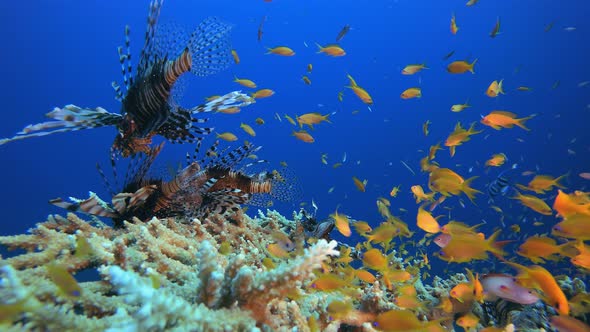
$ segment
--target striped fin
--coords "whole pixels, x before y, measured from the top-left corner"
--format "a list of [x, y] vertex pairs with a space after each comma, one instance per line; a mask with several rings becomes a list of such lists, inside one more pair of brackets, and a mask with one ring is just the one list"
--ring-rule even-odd
[[124, 213], [143, 204], [154, 192], [157, 188], [155, 184], [142, 187], [133, 193], [120, 193], [116, 195], [112, 198], [112, 202], [115, 210], [120, 214]]
[[147, 20], [147, 26], [144, 41], [144, 45], [140, 55], [140, 59], [137, 68], [137, 72], [136, 76], [139, 77], [143, 76], [147, 71], [149, 67], [153, 64], [154, 58], [157, 54], [153, 50], [155, 45], [154, 38], [156, 31], [157, 24], [159, 17], [162, 5], [163, 5], [163, 0], [151, 0], [150, 5], [149, 14]]
[[123, 100], [123, 96], [121, 88], [119, 84], [115, 81], [114, 80], [111, 84], [115, 92], [115, 99], [120, 102]]
[[239, 208], [240, 205], [246, 203], [250, 199], [250, 195], [238, 189], [225, 189], [218, 191], [209, 193], [208, 192], [204, 198], [202, 206], [197, 211], [197, 218], [203, 220], [207, 219], [211, 215], [224, 215], [226, 212], [231, 211], [236, 212]]
[[10, 142], [24, 139], [32, 137], [39, 137], [62, 132], [67, 132], [106, 126], [115, 126], [122, 120], [122, 115], [111, 113], [100, 107], [93, 109], [83, 108], [73, 105], [67, 105], [63, 108], [54, 108], [54, 110], [45, 115], [54, 120], [28, 126], [11, 138], [0, 139], [0, 145]]
[[255, 100], [249, 96], [238, 91], [233, 91], [210, 101], [204, 104], [195, 107], [189, 110], [193, 113], [219, 112], [226, 109], [236, 107], [244, 107], [256, 102]]
[[114, 218], [119, 216], [117, 212], [110, 207], [107, 203], [103, 201], [94, 193], [90, 191], [90, 196], [88, 199], [82, 200], [70, 197], [71, 202], [67, 202], [60, 198], [53, 199], [49, 201], [49, 203], [68, 210], [74, 212], [80, 212], [92, 215], [111, 218]]
[[230, 34], [232, 26], [222, 21], [216, 17], [209, 17], [199, 24], [196, 29], [191, 35], [188, 46], [192, 54], [193, 62], [193, 67], [191, 70], [196, 76], [207, 76], [221, 71], [228, 68], [233, 61], [231, 53], [232, 48], [231, 43]]

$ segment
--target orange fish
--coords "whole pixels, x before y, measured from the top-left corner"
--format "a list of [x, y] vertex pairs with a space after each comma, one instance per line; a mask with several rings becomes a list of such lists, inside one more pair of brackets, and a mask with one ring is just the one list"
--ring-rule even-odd
[[458, 195], [462, 192], [473, 202], [475, 195], [482, 192], [469, 187], [472, 181], [478, 177], [476, 176], [466, 180], [455, 172], [447, 168], [437, 168], [430, 173], [428, 185], [431, 190], [438, 192], [445, 196]]
[[458, 122], [455, 127], [453, 132], [449, 134], [444, 144], [445, 146], [449, 147], [451, 157], [454, 156], [456, 150], [456, 146], [462, 145], [465, 142], [469, 141], [471, 136], [482, 132], [474, 129], [476, 123], [471, 124], [468, 130], [462, 127], [460, 122]]
[[485, 165], [488, 166], [496, 167], [500, 166], [504, 164], [507, 158], [505, 154], [504, 153], [500, 153], [498, 154], [494, 154], [490, 159], [485, 162]]
[[468, 313], [463, 315], [456, 319], [455, 323], [466, 331], [469, 331], [477, 327], [477, 326], [479, 322], [479, 318], [472, 313], [470, 312]]
[[340, 289], [350, 284], [349, 282], [338, 276], [330, 274], [323, 274], [312, 282], [311, 287], [318, 290], [323, 291], [331, 291], [335, 290]]
[[284, 56], [291, 56], [295, 55], [295, 53], [291, 48], [284, 46], [278, 46], [280, 47], [268, 48], [267, 47], [268, 52], [265, 54], [274, 54]]
[[528, 207], [534, 211], [544, 215], [552, 215], [552, 209], [541, 199], [537, 197], [530, 195], [524, 195], [518, 192], [516, 196], [512, 198], [519, 200], [521, 204]]
[[255, 88], [258, 86], [251, 80], [242, 78], [242, 79], [235, 77], [233, 81], [243, 86], [250, 88]]
[[524, 126], [524, 122], [534, 117], [535, 115], [530, 116], [522, 118], [516, 118], [516, 114], [510, 112], [504, 111], [493, 111], [481, 119], [481, 123], [488, 126], [492, 127], [494, 129], [499, 130], [502, 128], [511, 128], [516, 125], [526, 130], [531, 130]]
[[352, 233], [351, 229], [350, 228], [350, 223], [349, 218], [345, 215], [339, 215], [337, 209], [334, 214], [330, 215], [335, 221], [335, 227], [337, 228], [340, 233], [346, 237], [350, 237]]
[[347, 74], [348, 79], [349, 77], [350, 85], [345, 87], [352, 89], [355, 94], [360, 99], [366, 104], [368, 105], [372, 105], [373, 103], [372, 97], [370, 95], [366, 90], [356, 84], [356, 82], [351, 75]]
[[302, 128], [304, 124], [309, 126], [309, 127], [313, 129], [312, 125], [318, 124], [322, 122], [326, 122], [331, 123], [328, 118], [331, 114], [322, 115], [322, 114], [315, 112], [314, 113], [310, 113], [304, 114], [300, 116], [296, 116], [296, 120], [299, 124], [300, 128]]
[[389, 243], [395, 236], [399, 235], [400, 231], [399, 227], [388, 222], [384, 222], [380, 225], [375, 229], [374, 229], [372, 233], [368, 235], [364, 235], [369, 243], [373, 242], [378, 243]]
[[569, 313], [569, 304], [565, 295], [555, 280], [551, 273], [541, 266], [535, 265], [528, 267], [515, 263], [506, 261], [505, 263], [515, 268], [520, 271], [519, 275], [517, 277], [519, 283], [525, 287], [532, 287], [541, 290], [544, 294], [543, 299], [547, 304], [555, 308], [559, 314], [567, 316]]
[[69, 272], [66, 267], [65, 267], [56, 263], [52, 263], [46, 266], [48, 276], [58, 288], [60, 294], [69, 298], [79, 298], [82, 294], [82, 289], [76, 280]]
[[323, 53], [330, 56], [336, 57], [340, 57], [346, 55], [346, 53], [339, 45], [335, 44], [331, 44], [324, 47], [323, 48], [320, 44], [316, 43], [319, 49], [317, 53]]
[[[315, 140], [308, 132], [304, 130], [299, 130], [301, 131], [293, 131], [292, 136], [294, 136], [298, 139], [306, 143], [313, 143]], [[293, 124], [295, 124], [294, 121]]]
[[527, 239], [519, 248], [517, 252], [521, 256], [529, 258], [532, 262], [537, 263], [544, 263], [544, 259], [553, 259], [558, 258], [554, 256], [554, 255], [563, 253], [563, 249], [568, 243], [557, 245], [555, 240], [544, 236], [534, 236]]
[[232, 49], [231, 53], [234, 60], [235, 64], [239, 64], [240, 63], [240, 59], [238, 55], [236, 50], [234, 49]]
[[505, 254], [495, 241], [501, 231], [498, 230], [487, 239], [482, 240], [481, 236], [469, 234], [453, 235], [447, 245], [443, 248], [439, 254], [440, 258], [446, 261], [455, 262], [468, 262], [472, 260], [483, 260], [488, 258], [487, 251], [502, 257]]
[[388, 263], [387, 257], [383, 255], [381, 251], [377, 249], [371, 249], [362, 254], [362, 258], [363, 264], [368, 268], [379, 271], [383, 271], [387, 269]]
[[402, 92], [400, 96], [403, 99], [422, 98], [422, 93], [421, 88], [415, 87], [411, 88], [409, 88]]
[[552, 235], [562, 237], [575, 239], [580, 240], [590, 240], [590, 215], [584, 214], [576, 214], [569, 216], [565, 219], [552, 227]]
[[561, 332], [585, 332], [590, 331], [590, 326], [579, 320], [575, 318], [567, 316], [559, 315], [561, 316], [555, 316], [551, 317], [550, 322], [552, 327]]
[[575, 194], [577, 193], [567, 194], [562, 191], [563, 190], [558, 189], [558, 194], [554, 200], [553, 209], [558, 212], [558, 215], [567, 218], [575, 214], [590, 215], [590, 198], [583, 194]]
[[366, 189], [365, 187], [367, 182], [366, 178], [364, 181], [360, 181], [358, 178], [353, 176], [352, 178], [355, 185], [359, 191], [364, 192], [366, 191]]
[[447, 66], [447, 71], [452, 74], [462, 74], [467, 72], [468, 71], [474, 74], [474, 66], [478, 59], [475, 59], [471, 64], [466, 61], [455, 61], [451, 63]]
[[257, 99], [266, 98], [271, 96], [275, 94], [275, 93], [273, 90], [269, 89], [261, 89], [251, 94], [251, 97]]
[[436, 219], [428, 212], [424, 210], [422, 206], [418, 207], [417, 220], [417, 226], [421, 229], [428, 233], [436, 234], [436, 233], [440, 232], [440, 226]]
[[425, 64], [411, 64], [413, 65], [408, 65], [400, 72], [404, 75], [412, 75], [424, 69], [430, 69], [426, 67]]
[[426, 194], [423, 189], [420, 185], [415, 185], [411, 187], [411, 192], [413, 193], [415, 200], [416, 198], [416, 203], [419, 203], [423, 201], [434, 201], [434, 197], [435, 193], [433, 192]]
[[495, 80], [490, 84], [486, 91], [487, 96], [492, 98], [496, 97], [500, 94], [504, 94], [502, 83], [503, 83], [503, 79], [499, 82]]
[[560, 180], [568, 176], [570, 174], [568, 173], [555, 178], [549, 175], [537, 175], [529, 182], [528, 186], [517, 185], [520, 189], [533, 191], [538, 194], [542, 194], [552, 189], [554, 186], [561, 189], [565, 189], [565, 187], [559, 183]]
[[377, 280], [375, 276], [370, 272], [366, 270], [362, 269], [358, 269], [360, 270], [355, 270], [355, 275], [361, 280], [368, 283], [373, 283]]
[[456, 18], [454, 14], [453, 14], [451, 19], [450, 28], [451, 33], [454, 35], [458, 32], [459, 29], [456, 23]]

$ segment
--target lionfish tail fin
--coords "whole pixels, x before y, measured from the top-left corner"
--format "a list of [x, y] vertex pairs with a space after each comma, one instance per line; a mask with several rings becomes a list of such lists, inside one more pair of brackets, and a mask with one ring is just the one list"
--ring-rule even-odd
[[54, 108], [54, 110], [45, 115], [55, 121], [48, 121], [28, 126], [11, 138], [0, 139], [0, 145], [10, 142], [33, 137], [39, 137], [62, 132], [67, 132], [113, 125], [117, 125], [121, 119], [121, 115], [109, 112], [100, 107], [92, 109], [79, 107], [74, 105], [67, 105], [63, 108]]
[[193, 61], [191, 72], [198, 76], [208, 76], [227, 69], [233, 60], [231, 53], [231, 44], [230, 33], [233, 26], [222, 21], [216, 17], [209, 17], [199, 24], [190, 37], [188, 47], [191, 53]]

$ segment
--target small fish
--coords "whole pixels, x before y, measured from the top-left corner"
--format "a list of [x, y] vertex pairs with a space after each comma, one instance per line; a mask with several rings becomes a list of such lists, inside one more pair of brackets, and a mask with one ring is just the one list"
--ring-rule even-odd
[[266, 123], [265, 122], [264, 119], [263, 119], [259, 117], [255, 119], [255, 123], [258, 125], [262, 125]]
[[349, 218], [345, 215], [343, 215], [339, 214], [337, 210], [331, 216], [335, 221], [335, 226], [341, 234], [345, 236], [346, 237], [350, 237], [352, 233], [351, 229], [350, 228], [350, 222]]
[[445, 55], [442, 59], [445, 60], [447, 60], [453, 56], [455, 52], [455, 50], [453, 50], [451, 51]]
[[580, 82], [578, 85], [578, 87], [582, 87], [586, 86], [590, 84], [590, 81], [582, 81], [584, 82]]
[[241, 79], [235, 76], [233, 82], [235, 82], [243, 86], [250, 88], [256, 88], [257, 86], [252, 80], [246, 79]]
[[412, 87], [414, 88], [409, 88], [402, 92], [400, 96], [402, 99], [406, 99], [421, 98], [422, 96], [422, 92], [421, 88], [417, 87]]
[[220, 108], [215, 111], [215, 113], [232, 114], [236, 114], [240, 112], [242, 110], [238, 107], [229, 107], [227, 108]]
[[336, 42], [339, 42], [350, 30], [350, 25], [346, 24], [340, 31], [337, 36], [336, 38]]
[[339, 102], [342, 102], [343, 100], [343, 92], [341, 91], [337, 93], [339, 94], [337, 95]]
[[503, 79], [499, 81], [495, 80], [491, 83], [486, 91], [487, 96], [492, 98], [496, 97], [500, 94], [506, 94], [503, 90]]
[[294, 131], [292, 132], [292, 136], [295, 136], [297, 139], [302, 141], [306, 143], [311, 143], [315, 142], [315, 140], [308, 132], [304, 130], [299, 130], [301, 131]]
[[410, 64], [412, 65], [408, 65], [400, 72], [404, 75], [411, 75], [415, 74], [420, 71], [424, 69], [430, 69], [426, 67], [425, 64]]
[[307, 85], [311, 85], [311, 81], [308, 77], [304, 75], [303, 77], [302, 75], [302, 78], [303, 82]]
[[392, 197], [396, 197], [399, 192], [401, 185], [399, 185], [394, 187], [393, 187], [391, 191], [390, 192], [390, 196]]
[[262, 19], [259, 25], [257, 32], [257, 39], [259, 43], [262, 39], [263, 33], [263, 27], [265, 22], [267, 18], [266, 14]]
[[235, 65], [240, 63], [240, 59], [238, 55], [236, 50], [234, 49], [232, 49], [231, 53], [234, 60]]
[[56, 263], [52, 263], [46, 266], [47, 272], [49, 277], [53, 282], [59, 289], [60, 293], [65, 296], [71, 298], [76, 298], [81, 296], [82, 290], [75, 278], [68, 272], [67, 268]]
[[549, 32], [553, 27], [555, 22], [551, 22], [547, 24], [544, 29], [545, 32]]
[[335, 44], [331, 44], [324, 46], [324, 47], [317, 43], [316, 44], [319, 49], [317, 53], [323, 53], [330, 56], [336, 57], [340, 57], [346, 55], [346, 52], [339, 45]]
[[452, 15], [450, 26], [450, 30], [453, 35], [455, 35], [458, 31], [459, 29], [456, 23], [456, 18], [454, 12]]
[[238, 140], [237, 136], [230, 132], [226, 132], [221, 134], [216, 134], [216, 137], [229, 142], [236, 141]]
[[476, 4], [479, 0], [469, 0], [466, 4], [466, 6], [472, 6]]
[[474, 74], [474, 66], [478, 60], [479, 59], [475, 59], [472, 63], [468, 63], [467, 61], [455, 61], [451, 63], [447, 66], [447, 71], [452, 74], [462, 74], [467, 72], [468, 71]]
[[256, 99], [267, 98], [275, 94], [275, 91], [274, 91], [270, 89], [261, 89], [251, 94], [251, 97]]
[[286, 114], [284, 114], [284, 118], [288, 120], [289, 124], [290, 122], [291, 124], [296, 126], [296, 123], [294, 119], [288, 115]]
[[584, 178], [582, 179], [590, 180], [590, 172], [581, 172], [583, 173], [579, 173], [579, 177]]
[[367, 182], [366, 178], [364, 181], [359, 180], [357, 177], [353, 176], [352, 178], [355, 185], [359, 191], [364, 192], [366, 191], [366, 189], [365, 187]]
[[280, 46], [272, 48], [267, 48], [267, 53], [265, 54], [273, 54], [283, 56], [293, 56], [296, 54], [295, 53], [291, 48], [284, 46]]
[[347, 154], [348, 153], [344, 152], [342, 160], [342, 163], [345, 163], [347, 160]]
[[532, 88], [525, 86], [520, 86], [516, 88], [518, 89], [516, 90], [521, 91], [532, 91]]
[[467, 101], [463, 104], [458, 104], [452, 105], [451, 110], [453, 112], [460, 112], [472, 106], [468, 104], [468, 101]]
[[563, 30], [569, 32], [574, 31], [578, 28], [571, 26], [569, 27], [564, 27]]
[[560, 84], [560, 80], [556, 80], [553, 84], [551, 88], [554, 89], [558, 88]]
[[313, 67], [311, 63], [310, 62], [307, 66], [307, 72], [310, 73], [312, 72]]
[[500, 32], [500, 19], [498, 16], [496, 23], [494, 27], [490, 33], [490, 37], [493, 38], [495, 38]]
[[423, 125], [422, 128], [423, 134], [426, 136], [430, 135], [429, 134], [429, 127], [431, 123], [430, 120], [426, 120]]
[[244, 130], [245, 132], [251, 136], [255, 137], [256, 135], [255, 131], [252, 128], [252, 127], [247, 124], [243, 123], [241, 123], [240, 126], [240, 128]]

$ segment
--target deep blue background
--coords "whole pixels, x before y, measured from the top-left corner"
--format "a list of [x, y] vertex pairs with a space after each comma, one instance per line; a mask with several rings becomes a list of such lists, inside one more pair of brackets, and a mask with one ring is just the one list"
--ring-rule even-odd
[[[166, 1], [160, 22], [175, 21], [194, 27], [207, 16], [216, 15], [233, 24], [233, 44], [243, 62], [215, 76], [192, 79], [182, 102], [186, 105], [200, 104], [204, 97], [242, 88], [231, 81], [234, 75], [254, 80], [262, 88], [272, 88], [277, 94], [233, 115], [214, 114], [211, 121], [219, 132], [230, 131], [265, 148], [257, 155], [274, 162], [285, 161], [296, 172], [305, 191], [305, 202], [316, 201], [322, 219], [342, 204], [339, 211], [378, 226], [381, 221], [374, 201], [380, 196], [387, 196], [393, 186], [401, 184], [401, 194], [392, 200], [392, 211], [398, 215], [401, 207], [409, 211], [401, 217], [421, 236], [415, 225], [416, 205], [409, 190], [416, 183], [426, 188], [427, 174], [419, 172], [418, 162], [430, 146], [446, 138], [458, 120], [467, 125], [493, 110], [509, 110], [521, 116], [540, 114], [528, 123], [530, 133], [518, 128], [499, 131], [477, 124], [484, 132], [458, 148], [455, 158], [450, 158], [447, 150], [438, 152], [437, 161], [466, 177], [479, 175], [473, 186], [485, 192], [485, 186], [503, 169], [516, 162], [520, 166], [511, 180], [525, 184], [531, 179], [518, 176], [524, 169], [557, 176], [571, 171], [566, 183], [569, 190], [586, 190], [589, 182], [576, 176], [581, 172], [590, 172], [590, 85], [578, 88], [578, 83], [589, 80], [590, 5], [585, 1], [483, 1], [472, 7], [465, 7], [465, 1], [287, 1]], [[110, 83], [121, 78], [116, 48], [123, 43], [124, 25], [130, 24], [132, 49], [136, 61], [142, 44], [149, 1], [1, 1], [0, 16], [2, 120], [0, 124], [0, 137], [10, 137], [26, 125], [43, 121], [43, 115], [54, 107], [69, 104], [119, 111]], [[47, 204], [47, 200], [58, 196], [86, 197], [90, 189], [108, 198], [94, 166], [97, 160], [106, 166], [108, 150], [116, 131], [111, 127], [14, 142], [0, 147], [2, 234], [21, 233], [51, 213], [65, 213]], [[524, 209], [510, 199], [501, 199], [495, 203], [505, 210], [506, 224], [520, 223], [523, 230], [518, 238], [549, 230], [555, 219], [531, 212], [522, 217]], [[487, 220], [486, 234], [498, 225], [498, 214], [489, 209], [486, 195], [481, 195], [474, 206], [463, 197], [467, 207], [461, 208], [456, 197], [446, 201], [452, 218], [474, 224]], [[273, 114], [333, 113], [332, 124], [320, 124], [311, 133], [317, 141], [310, 145], [289, 136], [295, 127], [275, 119]], [[316, 53], [315, 43], [331, 44], [345, 23], [353, 27], [340, 43], [348, 55], [339, 59]], [[347, 72], [372, 95], [375, 102], [371, 113], [348, 88]], [[478, 58], [474, 74], [450, 75], [445, 71], [448, 61]], [[505, 152], [509, 158], [506, 167], [486, 172], [483, 163], [494, 153]], [[159, 163], [180, 161], [191, 146], [168, 146]], [[483, 94], [491, 81], [504, 79], [506, 94], [492, 100]], [[293, 57], [265, 55], [265, 46], [290, 46], [297, 54]], [[431, 68], [411, 77], [399, 74], [404, 65], [425, 62]], [[419, 85], [423, 91], [422, 99], [403, 100], [398, 97], [404, 89]], [[351, 176], [369, 180], [366, 193], [355, 190]], [[238, 128], [240, 122], [250, 123], [258, 133], [254, 140]], [[313, 63], [312, 86], [306, 86], [301, 80], [308, 63]], [[473, 107], [461, 113], [452, 113], [449, 108], [468, 99]], [[501, 34], [494, 39], [488, 36], [498, 17], [502, 20]], [[267, 15], [262, 43], [255, 39], [262, 16]], [[449, 24], [452, 13], [456, 14], [459, 33], [451, 36]], [[430, 135], [425, 138], [420, 127], [428, 118], [432, 123]], [[348, 160], [339, 170], [330, 167], [347, 152]], [[281, 207], [283, 214], [289, 215], [299, 204]], [[402, 159], [418, 173], [414, 176], [400, 163]], [[329, 167], [320, 162], [321, 153], [328, 153]], [[257, 116], [267, 120], [263, 127], [253, 124]], [[521, 84], [533, 88], [530, 92], [515, 91]], [[453, 59], [443, 62], [442, 57], [454, 49]], [[546, 221], [546, 227], [532, 227], [534, 221]], [[337, 102], [338, 91], [344, 91], [344, 102]], [[553, 30], [544, 32], [545, 26], [554, 20]], [[554, 192], [544, 197], [551, 204]], [[564, 27], [576, 27], [576, 31], [565, 31]], [[448, 214], [440, 208], [434, 213]], [[559, 88], [551, 87], [559, 79]]]

